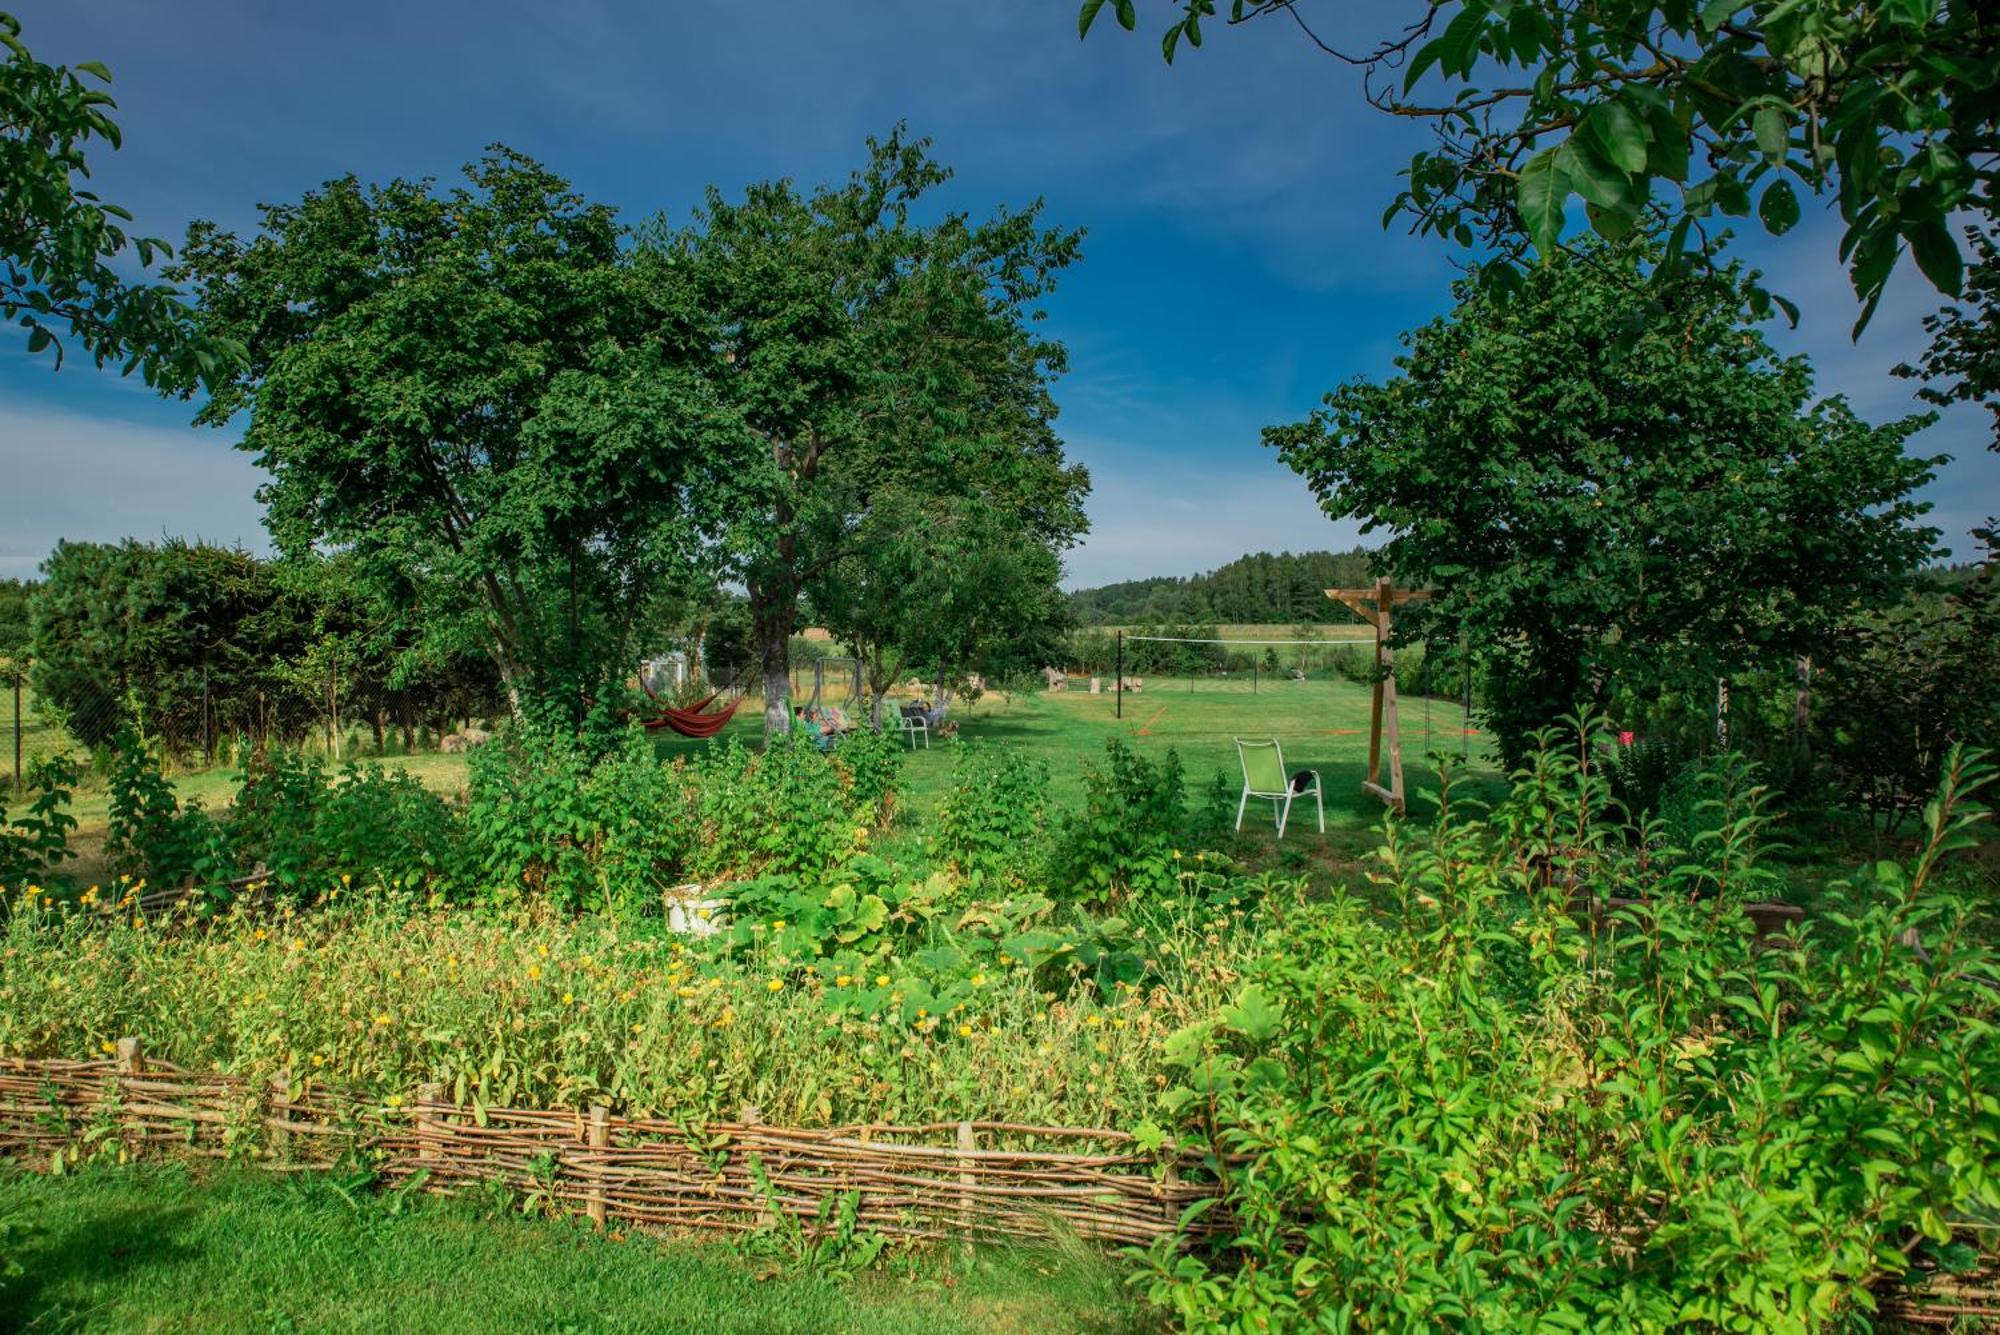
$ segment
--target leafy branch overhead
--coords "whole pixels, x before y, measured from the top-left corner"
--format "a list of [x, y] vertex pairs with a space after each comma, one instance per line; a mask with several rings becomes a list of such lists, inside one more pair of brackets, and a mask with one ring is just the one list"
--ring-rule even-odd
[[[1386, 113], [1429, 123], [1435, 143], [1413, 156], [1384, 224], [1405, 218], [1414, 231], [1499, 253], [1511, 263], [1485, 266], [1487, 280], [1507, 285], [1519, 279], [1511, 261], [1554, 252], [1579, 216], [1607, 240], [1650, 226], [1670, 233], [1669, 262], [1718, 245], [1721, 220], [1752, 215], [1774, 236], [1789, 232], [1803, 217], [1802, 192], [1830, 196], [1846, 226], [1838, 249], [1863, 308], [1857, 330], [1871, 317], [1900, 256], [1907, 253], [1938, 291], [1959, 296], [1965, 264], [1949, 221], [1957, 210], [1993, 211], [2000, 158], [2000, 26], [1987, 6], [1921, 0], [1444, 0], [1409, 7], [1409, 24], [1352, 51], [1322, 36], [1320, 11], [1301, 0], [1230, 0], [1225, 19], [1215, 0], [1172, 0], [1178, 13], [1163, 34], [1163, 51], [1170, 63], [1182, 44], [1201, 47], [1206, 25], [1232, 26], [1267, 18], [1290, 23], [1328, 56], [1362, 71], [1367, 100]], [[1079, 27], [1087, 34], [1106, 0], [1084, 0]], [[1121, 26], [1136, 27], [1134, 0], [1112, 0]]]
[[130, 249], [144, 268], [172, 252], [164, 242], [126, 232], [133, 215], [84, 187], [90, 175], [86, 154], [100, 143], [115, 151], [121, 144], [106, 66], [91, 60], [70, 68], [37, 61], [22, 40], [19, 19], [0, 10], [0, 210], [0, 319], [26, 329], [29, 354], [52, 352], [58, 368], [65, 358], [65, 339], [73, 342], [99, 366], [122, 362], [123, 374], [139, 370], [149, 385], [180, 388], [211, 384], [226, 374], [239, 355], [233, 344], [199, 336], [189, 307], [173, 288], [125, 279], [112, 265]]

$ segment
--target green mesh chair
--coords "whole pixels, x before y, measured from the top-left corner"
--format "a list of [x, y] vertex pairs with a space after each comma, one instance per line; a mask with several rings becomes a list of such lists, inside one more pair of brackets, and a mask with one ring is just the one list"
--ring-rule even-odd
[[1296, 787], [1287, 772], [1278, 739], [1250, 740], [1235, 739], [1244, 780], [1235, 829], [1241, 829], [1248, 801], [1253, 798], [1273, 801], [1277, 835], [1283, 838], [1293, 800], [1308, 794], [1314, 797], [1320, 834], [1325, 832], [1324, 813], [1320, 779], [1315, 770], [1301, 771], [1301, 777], [1310, 776], [1309, 782]]

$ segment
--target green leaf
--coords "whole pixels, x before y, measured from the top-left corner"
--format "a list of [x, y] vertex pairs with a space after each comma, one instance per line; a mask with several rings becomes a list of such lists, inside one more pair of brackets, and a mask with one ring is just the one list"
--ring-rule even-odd
[[1605, 209], [1632, 210], [1637, 206], [1631, 180], [1606, 160], [1589, 140], [1573, 136], [1557, 150], [1558, 166], [1580, 195], [1589, 202]]
[[1222, 1008], [1220, 1016], [1227, 1027], [1254, 1042], [1264, 1041], [1276, 1033], [1282, 1023], [1282, 1011], [1279, 1005], [1266, 996], [1259, 986], [1252, 984], [1243, 988], [1232, 1005]]
[[1136, 29], [1136, 11], [1133, 0], [1114, 0], [1115, 14], [1118, 22], [1127, 32]]
[[1652, 136], [1648, 149], [1647, 166], [1652, 173], [1677, 182], [1686, 182], [1689, 168], [1689, 138], [1687, 128], [1671, 110], [1664, 106], [1647, 107], [1646, 120]]
[[1587, 115], [1586, 126], [1594, 142], [1611, 165], [1629, 174], [1641, 173], [1647, 168], [1648, 154], [1645, 127], [1638, 115], [1624, 103], [1614, 101], [1600, 104]]
[[1564, 204], [1571, 187], [1556, 159], [1556, 148], [1540, 152], [1526, 164], [1516, 182], [1516, 204], [1531, 241], [1544, 261], [1553, 255], [1565, 224]]
[[109, 70], [102, 62], [95, 60], [87, 60], [78, 63], [75, 67], [78, 71], [91, 74], [104, 83], [112, 83], [112, 76]]
[[1106, 0], [1084, 0], [1079, 13], [1078, 29], [1080, 38], [1086, 37], [1090, 28], [1104, 4]]
[[1767, 231], [1773, 235], [1782, 235], [1796, 225], [1801, 215], [1800, 205], [1793, 187], [1788, 179], [1781, 177], [1774, 180], [1764, 193], [1758, 205], [1759, 216]]
[[1742, 7], [1744, 0], [1708, 0], [1700, 12], [1700, 25], [1712, 33], [1717, 29]]
[[1940, 292], [1952, 297], [1961, 296], [1963, 280], [1963, 260], [1951, 231], [1941, 220], [1929, 219], [1904, 224], [1903, 233], [1918, 267]]
[[1487, 17], [1486, 5], [1479, 0], [1466, 0], [1466, 4], [1439, 35], [1420, 49], [1406, 74], [1404, 88], [1406, 93], [1433, 63], [1447, 76], [1468, 74], [1477, 56], [1478, 42]]
[[1757, 109], [1752, 117], [1752, 133], [1760, 149], [1773, 161], [1782, 161], [1789, 150], [1789, 121], [1785, 112], [1776, 106], [1765, 104]]

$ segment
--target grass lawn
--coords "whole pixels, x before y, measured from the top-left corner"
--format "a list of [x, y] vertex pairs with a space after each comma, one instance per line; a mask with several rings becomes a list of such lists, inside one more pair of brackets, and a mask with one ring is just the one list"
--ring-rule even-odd
[[285, 1180], [233, 1171], [205, 1179], [173, 1165], [91, 1170], [65, 1180], [0, 1170], [0, 1213], [29, 1231], [5, 1246], [26, 1272], [0, 1286], [0, 1328], [35, 1332], [79, 1329], [259, 1331], [683, 1331], [711, 1335], [824, 1332], [997, 1335], [1038, 1332], [1117, 1332], [1141, 1329], [1108, 1260], [1080, 1244], [1056, 1250], [919, 1253], [845, 1283], [748, 1256], [713, 1242], [591, 1232], [582, 1225], [528, 1219], [470, 1201], [418, 1201], [399, 1213], [381, 1197], [345, 1198], [325, 1179]]
[[[1328, 835], [1323, 841], [1311, 825], [1311, 812], [1295, 807], [1286, 842], [1292, 858], [1350, 857], [1371, 842], [1366, 833], [1381, 819], [1382, 804], [1359, 790], [1366, 765], [1370, 701], [1367, 687], [1335, 678], [1305, 681], [1230, 679], [1148, 679], [1142, 691], [1126, 695], [1120, 719], [1114, 695], [1079, 692], [987, 695], [977, 702], [953, 707], [964, 743], [1018, 747], [1048, 764], [1051, 799], [1064, 808], [1080, 804], [1086, 787], [1084, 761], [1102, 762], [1105, 738], [1116, 737], [1153, 759], [1177, 750], [1184, 766], [1191, 803], [1205, 801], [1212, 776], [1221, 773], [1232, 803], [1241, 783], [1232, 738], [1278, 737], [1289, 769], [1317, 768], [1325, 786]], [[1464, 734], [1462, 714], [1455, 702], [1404, 697], [1401, 714], [1407, 788], [1413, 795], [1432, 779], [1426, 752], [1466, 749], [1482, 777], [1497, 778], [1484, 737]], [[898, 838], [915, 838], [951, 781], [954, 747], [936, 741], [909, 756]], [[72, 810], [80, 824], [71, 844], [81, 853], [71, 875], [86, 882], [102, 875], [100, 850], [108, 817], [108, 798], [100, 785], [79, 792]], [[453, 793], [465, 786], [465, 757], [425, 753], [384, 757], [379, 763], [407, 770], [437, 791]], [[176, 790], [215, 811], [229, 804], [237, 785], [233, 766], [176, 775]], [[762, 744], [762, 718], [755, 699], [746, 702], [720, 737], [753, 748]], [[717, 743], [656, 732], [656, 747], [663, 758], [694, 756]], [[1273, 844], [1269, 804], [1258, 804], [1246, 818], [1246, 830]]]

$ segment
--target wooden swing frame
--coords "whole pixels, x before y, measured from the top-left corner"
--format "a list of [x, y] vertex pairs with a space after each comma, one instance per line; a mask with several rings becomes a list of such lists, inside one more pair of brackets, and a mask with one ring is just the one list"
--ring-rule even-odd
[[[1395, 590], [1392, 579], [1384, 577], [1369, 589], [1327, 589], [1324, 593], [1370, 624], [1375, 630], [1375, 677], [1372, 693], [1368, 771], [1361, 787], [1400, 814], [1406, 810], [1402, 749], [1393, 658], [1390, 648], [1394, 608], [1405, 603], [1423, 601], [1431, 597], [1428, 591]], [[1388, 784], [1382, 784], [1382, 763], [1385, 726], [1387, 731]]]

